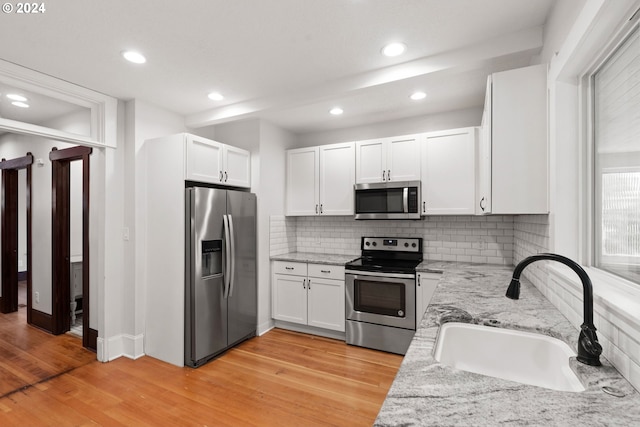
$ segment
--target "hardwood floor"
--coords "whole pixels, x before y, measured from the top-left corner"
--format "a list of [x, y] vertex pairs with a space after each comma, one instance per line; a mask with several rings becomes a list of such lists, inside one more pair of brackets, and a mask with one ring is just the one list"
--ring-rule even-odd
[[[61, 341], [32, 347], [25, 341], [40, 341], [40, 331], [25, 326], [22, 345], [44, 360], [38, 363], [22, 349], [12, 349], [12, 343], [5, 343], [5, 319], [0, 319], [0, 362], [3, 392], [0, 401], [0, 426], [130, 425], [139, 426], [180, 426], [185, 425], [236, 426], [371, 426], [377, 414], [402, 360], [401, 356], [346, 345], [344, 342], [276, 329], [244, 343], [198, 369], [179, 368], [149, 357], [132, 360], [123, 357], [105, 364], [92, 360], [96, 355], [66, 341], [75, 338], [64, 334]], [[12, 375], [32, 385], [4, 385]]]

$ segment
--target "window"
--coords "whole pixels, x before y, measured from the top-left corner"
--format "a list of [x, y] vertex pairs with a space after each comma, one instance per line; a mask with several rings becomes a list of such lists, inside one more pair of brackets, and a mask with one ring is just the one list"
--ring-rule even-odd
[[594, 186], [594, 242], [595, 266], [640, 284], [640, 31], [637, 26], [593, 75], [593, 88]]

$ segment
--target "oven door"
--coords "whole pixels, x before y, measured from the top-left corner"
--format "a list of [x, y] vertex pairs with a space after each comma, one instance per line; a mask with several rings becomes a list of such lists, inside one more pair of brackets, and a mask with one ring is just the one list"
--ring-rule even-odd
[[415, 275], [407, 274], [396, 274], [360, 271], [350, 271], [345, 274], [346, 296], [346, 316], [347, 320], [357, 321], [414, 330], [416, 325]]

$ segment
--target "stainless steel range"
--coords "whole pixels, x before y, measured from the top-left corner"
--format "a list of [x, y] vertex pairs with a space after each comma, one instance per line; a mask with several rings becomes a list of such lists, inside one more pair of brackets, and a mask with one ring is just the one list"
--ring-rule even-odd
[[415, 269], [422, 260], [422, 238], [393, 238], [363, 237], [361, 244], [361, 257], [345, 265], [346, 297], [346, 340], [349, 344], [401, 354], [405, 354], [416, 330], [416, 274]]

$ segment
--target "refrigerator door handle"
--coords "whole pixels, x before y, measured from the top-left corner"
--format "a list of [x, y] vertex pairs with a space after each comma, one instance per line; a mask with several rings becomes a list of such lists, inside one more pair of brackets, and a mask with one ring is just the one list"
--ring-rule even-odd
[[234, 287], [235, 287], [236, 256], [235, 249], [236, 251], [235, 244], [235, 234], [232, 215], [228, 213], [228, 220], [230, 232], [231, 250], [230, 254], [230, 266], [231, 270], [230, 279], [230, 289], [228, 295], [229, 298], [233, 296]]
[[225, 246], [225, 261], [224, 263], [225, 269], [223, 273], [224, 279], [224, 287], [223, 298], [227, 299], [229, 295], [231, 279], [232, 269], [231, 265], [232, 253], [231, 241], [229, 221], [228, 215], [223, 215], [224, 234]]

